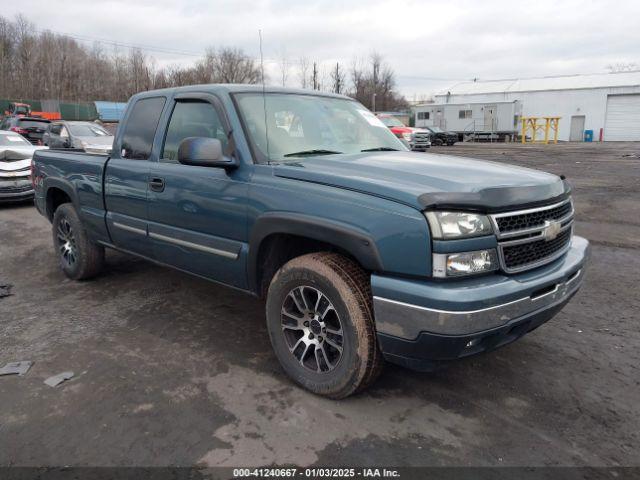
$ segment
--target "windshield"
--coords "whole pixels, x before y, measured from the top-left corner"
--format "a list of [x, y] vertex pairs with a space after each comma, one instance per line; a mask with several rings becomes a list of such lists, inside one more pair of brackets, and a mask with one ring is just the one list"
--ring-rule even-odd
[[433, 127], [426, 127], [428, 128], [434, 133], [442, 133], [443, 131], [442, 129], [436, 126], [431, 126]]
[[405, 127], [405, 126], [400, 120], [395, 117], [389, 116], [379, 116], [381, 117], [377, 117], [388, 127]]
[[0, 134], [0, 146], [17, 146], [32, 145], [28, 141], [21, 136], [16, 134], [12, 134], [6, 135], [4, 134]]
[[83, 124], [69, 124], [69, 129], [72, 135], [76, 136], [85, 137], [96, 137], [109, 136], [110, 134], [106, 131], [97, 125], [89, 123]]
[[299, 94], [261, 93], [238, 94], [238, 105], [248, 133], [254, 146], [259, 152], [262, 161], [278, 161], [295, 158], [297, 162], [304, 155], [320, 155], [350, 153], [357, 153], [368, 150], [407, 150], [404, 146], [375, 115], [357, 102], [345, 99]]

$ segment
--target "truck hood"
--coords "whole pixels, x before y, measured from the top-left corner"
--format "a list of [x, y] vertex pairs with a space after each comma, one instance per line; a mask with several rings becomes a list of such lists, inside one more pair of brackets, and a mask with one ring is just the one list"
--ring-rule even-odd
[[492, 162], [445, 155], [404, 152], [378, 152], [370, 153], [309, 157], [295, 161], [275, 165], [274, 174], [280, 177], [334, 186], [394, 200], [420, 209], [431, 208], [454, 208], [490, 212], [545, 204], [568, 195], [570, 188], [563, 179], [555, 175], [531, 169]]

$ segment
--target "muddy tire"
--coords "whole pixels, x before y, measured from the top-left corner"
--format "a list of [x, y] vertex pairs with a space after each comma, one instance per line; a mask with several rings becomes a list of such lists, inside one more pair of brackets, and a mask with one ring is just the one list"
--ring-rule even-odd
[[383, 361], [377, 342], [374, 324], [369, 275], [356, 263], [340, 254], [321, 252], [304, 255], [289, 261], [275, 275], [270, 285], [267, 296], [266, 312], [268, 332], [276, 355], [286, 373], [298, 384], [316, 394], [336, 399], [344, 398], [365, 388], [376, 379], [381, 369]]
[[75, 280], [82, 280], [94, 277], [102, 270], [105, 255], [104, 248], [90, 241], [74, 207], [69, 202], [58, 207], [54, 214], [52, 225], [53, 241], [55, 250], [61, 267], [66, 276]]

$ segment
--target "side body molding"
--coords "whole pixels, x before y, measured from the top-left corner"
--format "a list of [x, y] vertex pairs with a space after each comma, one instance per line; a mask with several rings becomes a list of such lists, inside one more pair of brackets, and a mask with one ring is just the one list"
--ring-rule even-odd
[[373, 271], [384, 271], [383, 264], [375, 243], [367, 233], [355, 227], [343, 223], [298, 213], [274, 212], [267, 212], [257, 218], [251, 231], [249, 246], [248, 263], [249, 286], [252, 290], [257, 291], [258, 255], [262, 241], [270, 235], [275, 234], [289, 234], [309, 238], [334, 245], [352, 254], [365, 269]]

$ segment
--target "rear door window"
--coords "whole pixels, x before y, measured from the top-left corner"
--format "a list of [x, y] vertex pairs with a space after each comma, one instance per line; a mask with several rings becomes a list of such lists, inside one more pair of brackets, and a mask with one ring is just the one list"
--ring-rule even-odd
[[153, 97], [138, 100], [133, 107], [133, 109], [127, 120], [122, 142], [122, 158], [147, 160], [151, 154], [154, 138], [162, 111], [165, 103], [165, 97]]

